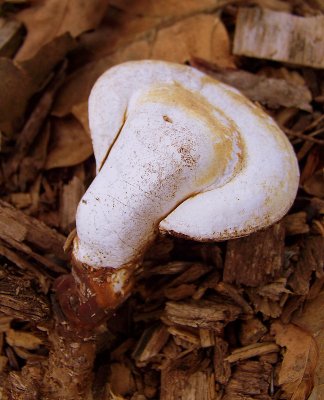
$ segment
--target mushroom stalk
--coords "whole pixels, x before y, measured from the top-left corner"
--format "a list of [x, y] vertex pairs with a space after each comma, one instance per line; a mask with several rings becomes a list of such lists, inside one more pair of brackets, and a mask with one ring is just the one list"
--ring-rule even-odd
[[108, 71], [99, 79], [91, 93], [89, 104], [89, 116], [98, 173], [79, 205], [77, 213], [77, 236], [74, 242], [72, 275], [58, 280], [56, 287], [61, 308], [68, 318], [76, 324], [91, 327], [99, 323], [127, 298], [132, 289], [134, 272], [142, 260], [145, 252], [160, 230], [199, 240], [222, 240], [243, 236], [277, 221], [287, 212], [295, 196], [298, 184], [298, 167], [293, 151], [286, 137], [269, 117], [235, 90], [214, 80], [191, 68], [163, 62], [145, 61], [122, 64]]

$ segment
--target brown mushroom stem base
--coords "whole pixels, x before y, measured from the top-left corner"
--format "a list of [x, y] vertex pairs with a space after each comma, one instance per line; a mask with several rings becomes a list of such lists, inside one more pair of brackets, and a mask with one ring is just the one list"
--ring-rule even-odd
[[72, 261], [72, 270], [71, 274], [62, 276], [56, 280], [54, 288], [61, 309], [64, 315], [71, 324], [77, 328], [84, 329], [92, 329], [111, 317], [116, 308], [124, 302], [129, 295], [134, 284], [134, 267], [128, 265], [123, 268], [118, 269], [108, 268], [93, 268], [74, 259]]

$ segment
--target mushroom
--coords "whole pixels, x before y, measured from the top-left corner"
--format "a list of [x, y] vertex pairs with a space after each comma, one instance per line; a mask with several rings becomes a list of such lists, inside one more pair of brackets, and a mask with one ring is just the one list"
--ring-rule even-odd
[[60, 305], [67, 318], [76, 325], [91, 328], [106, 318], [131, 292], [134, 281], [134, 272], [141, 262], [146, 250], [160, 232], [201, 241], [219, 241], [241, 237], [268, 226], [281, 219], [291, 206], [296, 194], [299, 178], [298, 164], [293, 149], [285, 135], [269, 116], [235, 89], [213, 79], [193, 68], [161, 61], [140, 61], [125, 63], [111, 68], [100, 77], [92, 90], [89, 100], [89, 120], [98, 174], [79, 203], [76, 219], [77, 234], [73, 244], [73, 273], [58, 280], [56, 289]]

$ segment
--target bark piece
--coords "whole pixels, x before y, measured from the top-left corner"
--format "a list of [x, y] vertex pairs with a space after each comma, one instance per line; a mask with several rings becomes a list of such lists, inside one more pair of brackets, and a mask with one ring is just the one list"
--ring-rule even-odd
[[240, 8], [237, 19], [234, 41], [234, 54], [265, 59], [318, 68], [324, 68], [324, 48], [323, 44], [324, 30], [324, 16], [306, 17], [295, 16], [285, 13], [256, 8]]
[[199, 301], [167, 302], [162, 320], [169, 325], [174, 325], [173, 324], [191, 327], [205, 328], [213, 330], [220, 333], [222, 329], [228, 322], [237, 318], [241, 311], [241, 308], [229, 303], [219, 301], [219, 302], [207, 300], [201, 300]]
[[66, 255], [64, 254], [63, 247], [65, 241], [65, 237], [38, 220], [38, 219], [31, 217], [21, 211], [16, 209], [6, 202], [0, 200], [0, 237], [5, 241], [7, 236], [17, 241], [26, 243], [45, 252], [53, 254], [62, 260], [66, 259]]
[[310, 91], [306, 85], [298, 84], [283, 79], [273, 78], [261, 75], [257, 75], [246, 71], [221, 68], [216, 65], [209, 64], [205, 60], [193, 59], [191, 65], [201, 70], [216, 79], [232, 86], [239, 90], [252, 101], [256, 101], [266, 105], [271, 108], [278, 108], [279, 106], [292, 107], [296, 107], [308, 111], [312, 110], [311, 106], [312, 96]]
[[284, 258], [284, 229], [280, 224], [276, 224], [266, 230], [256, 233], [244, 238], [228, 241], [224, 272], [224, 282], [243, 284], [249, 286], [255, 287], [266, 283], [278, 276], [282, 267]]

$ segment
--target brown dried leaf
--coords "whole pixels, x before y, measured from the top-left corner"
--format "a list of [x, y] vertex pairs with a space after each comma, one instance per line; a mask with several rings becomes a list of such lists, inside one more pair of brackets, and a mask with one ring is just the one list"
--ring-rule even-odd
[[[4, 356], [0, 355], [0, 373], [2, 373], [5, 369], [8, 362], [8, 358]], [[1, 396], [1, 392], [0, 390], [0, 394]], [[1, 387], [0, 389], [1, 391]]]
[[110, 366], [110, 375], [109, 380], [112, 392], [116, 395], [120, 395], [123, 396], [127, 394], [135, 392], [135, 383], [133, 375], [131, 369], [126, 364], [122, 363], [112, 363]]
[[19, 125], [22, 116], [25, 110], [28, 100], [35, 90], [35, 88], [30, 76], [20, 67], [11, 60], [6, 58], [1, 58], [0, 61], [0, 129], [3, 131], [10, 131], [13, 129], [12, 124]]
[[12, 20], [3, 18], [0, 18], [0, 57], [4, 57], [11, 58], [15, 53], [19, 47], [21, 43], [23, 35], [23, 27], [21, 23], [17, 21]]
[[6, 132], [11, 133], [21, 125], [21, 120], [24, 115], [27, 103], [31, 96], [41, 88], [48, 79], [53, 69], [75, 45], [74, 40], [67, 34], [53, 40], [41, 49], [33, 58], [21, 63], [17, 63], [9, 59], [3, 58], [0, 59], [0, 129]]
[[75, 105], [86, 102], [90, 93], [92, 87], [101, 74], [114, 65], [127, 61], [145, 59], [149, 58], [150, 50], [150, 45], [145, 39], [131, 44], [112, 54], [97, 61], [88, 64], [76, 71], [67, 78], [64, 85], [57, 97], [54, 107], [54, 115], [60, 116], [64, 116], [70, 113]]
[[81, 124], [73, 117], [68, 117], [64, 119], [55, 119], [53, 122], [53, 136], [51, 140], [52, 145], [49, 151], [44, 169], [73, 166], [84, 161], [93, 153], [91, 141], [88, 135], [84, 130]]
[[313, 196], [324, 198], [324, 168], [320, 169], [316, 172], [308, 179], [304, 182], [303, 189], [308, 193]]
[[324, 309], [324, 292], [322, 291], [316, 298], [312, 300], [307, 302], [304, 306], [302, 315], [296, 317], [291, 321], [297, 325], [304, 329], [306, 329], [313, 334], [316, 340], [319, 351], [319, 356], [318, 363], [316, 368], [315, 377], [315, 385], [309, 400], [319, 400], [324, 398], [324, 313], [318, 311]]
[[272, 324], [271, 331], [275, 336], [276, 343], [282, 347], [286, 347], [286, 352], [284, 355], [282, 366], [279, 375], [279, 383], [289, 399], [296, 400], [303, 400], [307, 399], [313, 387], [315, 371], [318, 359], [318, 349], [315, 341], [312, 335], [294, 324], [283, 325], [281, 322], [277, 321]]
[[86, 132], [90, 135], [90, 130], [88, 116], [88, 103], [86, 100], [85, 102], [79, 103], [72, 107], [72, 113], [81, 124]]
[[[193, 57], [202, 57], [215, 64], [225, 67], [234, 67], [233, 59], [230, 53], [230, 41], [225, 26], [216, 16], [200, 14], [187, 18], [168, 27], [160, 27], [155, 35], [147, 35], [125, 46], [126, 39], [122, 42], [116, 38], [115, 42], [108, 40], [108, 44], [103, 44], [99, 49], [100, 54], [108, 54], [96, 61], [90, 63], [71, 74], [66, 81], [64, 87], [60, 92], [54, 107], [54, 114], [58, 116], [64, 116], [72, 111], [81, 121], [85, 120], [83, 111], [75, 107], [81, 103], [86, 103], [91, 89], [98, 77], [106, 70], [114, 65], [126, 61], [146, 59], [158, 59], [182, 63]], [[133, 31], [127, 31], [123, 25], [117, 29], [122, 38], [125, 33], [131, 39]], [[148, 33], [153, 32], [152, 24], [148, 24]], [[135, 32], [138, 27], [134, 26]], [[82, 109], [85, 110], [85, 104]]]
[[156, 18], [166, 18], [171, 17], [175, 18], [200, 12], [205, 11], [222, 6], [228, 1], [226, 0], [187, 0], [183, 2], [176, 0], [156, 0], [152, 1], [148, 0], [137, 0], [136, 2], [128, 0], [111, 0], [110, 4], [118, 8], [123, 10], [132, 16], [144, 14], [144, 15]]
[[24, 23], [27, 29], [28, 33], [26, 40], [16, 56], [16, 60], [23, 61], [31, 58], [40, 50], [42, 46], [49, 42], [56, 37], [69, 31], [74, 38], [82, 33], [98, 26], [106, 11], [108, 4], [108, 0], [94, 0], [90, 1], [80, 0], [34, 0], [30, 8], [24, 10], [17, 15], [17, 18]]
[[221, 67], [228, 68], [235, 67], [234, 61], [230, 51], [230, 40], [226, 28], [219, 18], [212, 15], [201, 14], [186, 19], [166, 28], [160, 30], [157, 34], [152, 51], [152, 58], [175, 62], [183, 63], [194, 57], [202, 58], [214, 63]]

